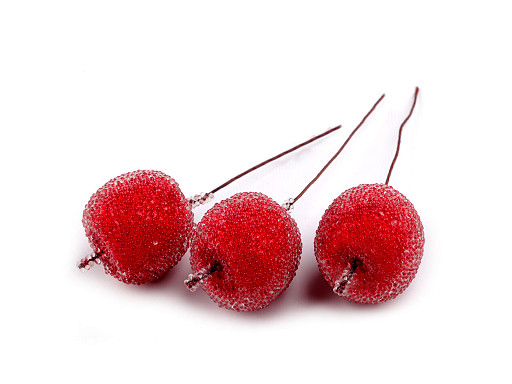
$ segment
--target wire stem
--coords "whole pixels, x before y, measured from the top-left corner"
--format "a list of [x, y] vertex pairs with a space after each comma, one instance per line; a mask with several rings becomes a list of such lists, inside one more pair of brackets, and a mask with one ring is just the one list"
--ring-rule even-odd
[[184, 283], [190, 291], [194, 292], [200, 284], [206, 280], [211, 274], [221, 269], [221, 263], [215, 262], [207, 267], [200, 270], [194, 274], [190, 274]]
[[316, 181], [337, 157], [342, 151], [353, 136], [357, 131], [364, 123], [366, 120], [375, 109], [385, 96], [384, 93], [377, 101], [370, 110], [364, 117], [356, 128], [352, 132], [341, 147], [320, 171], [302, 191], [292, 200], [294, 204]]
[[78, 262], [77, 267], [81, 270], [85, 271], [89, 269], [90, 269], [91, 263], [96, 262], [97, 262], [97, 260], [104, 255], [101, 253], [95, 253], [94, 255], [86, 257], [82, 259]]
[[253, 171], [281, 157], [300, 148], [321, 138], [341, 128], [341, 124], [335, 127], [328, 130], [321, 134], [316, 136], [281, 153], [271, 158], [266, 160], [247, 170], [241, 173], [224, 183], [212, 190], [209, 194], [213, 194], [223, 188], [230, 184], [236, 180]]
[[401, 141], [402, 132], [403, 128], [411, 116], [414, 110], [416, 104], [417, 98], [419, 92], [419, 88], [417, 87], [416, 87], [413, 104], [408, 115], [401, 125], [399, 131], [397, 146], [395, 155], [391, 164], [386, 180], [385, 184], [388, 185], [392, 171], [394, 167], [396, 161], [399, 154], [399, 152]]
[[350, 268], [345, 270], [345, 271], [342, 275], [342, 276], [335, 284], [333, 291], [340, 296], [342, 296], [344, 292], [346, 286], [351, 280], [357, 268], [362, 264], [358, 258], [356, 256], [350, 264], [349, 263]]

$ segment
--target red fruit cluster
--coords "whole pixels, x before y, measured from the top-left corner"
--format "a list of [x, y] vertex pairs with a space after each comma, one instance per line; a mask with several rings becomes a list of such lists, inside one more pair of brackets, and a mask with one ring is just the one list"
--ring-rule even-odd
[[424, 238], [423, 227], [419, 216], [413, 206], [406, 197], [388, 185], [380, 184], [358, 185], [346, 191], [336, 198], [323, 215], [316, 234], [315, 243], [315, 253], [321, 273], [327, 281], [340, 296], [357, 303], [380, 303], [392, 299], [405, 290], [415, 276], [423, 254]]
[[219, 306], [240, 311], [250, 311], [263, 308], [275, 299], [287, 288], [294, 276], [299, 263], [302, 246], [300, 235], [297, 225], [285, 209], [264, 194], [258, 193], [239, 193], [214, 205], [205, 215], [197, 227], [197, 232], [192, 244], [190, 260], [193, 272], [204, 270], [213, 272], [202, 283], [202, 287]]
[[106, 272], [126, 283], [141, 284], [153, 281], [162, 276], [180, 260], [188, 248], [193, 229], [193, 214], [189, 203], [186, 199], [173, 178], [161, 172], [140, 170], [121, 175], [109, 181], [92, 196], [85, 208], [83, 216], [83, 223], [87, 237], [96, 255], [99, 256]]

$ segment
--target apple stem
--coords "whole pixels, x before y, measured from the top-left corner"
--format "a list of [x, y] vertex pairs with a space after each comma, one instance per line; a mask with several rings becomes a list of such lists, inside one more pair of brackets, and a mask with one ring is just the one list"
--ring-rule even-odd
[[204, 268], [193, 274], [189, 274], [188, 278], [183, 282], [186, 286], [191, 292], [195, 292], [198, 286], [202, 283], [213, 273], [221, 269], [221, 264], [217, 262], [213, 262], [208, 268]]
[[104, 255], [101, 253], [96, 253], [94, 254], [86, 257], [80, 260], [77, 264], [77, 266], [80, 270], [85, 271], [89, 270], [93, 264], [93, 263], [98, 264], [101, 262], [100, 257]]
[[401, 141], [402, 132], [403, 128], [411, 116], [414, 110], [417, 101], [417, 97], [419, 92], [419, 88], [417, 87], [416, 87], [413, 104], [408, 115], [402, 123], [399, 130], [398, 140], [397, 145], [396, 152], [390, 167], [385, 183], [387, 186], [389, 183], [390, 177], [396, 161], [398, 156], [400, 147]]
[[342, 296], [346, 286], [349, 283], [353, 276], [356, 270], [361, 264], [360, 260], [358, 258], [354, 258], [354, 260], [350, 263], [349, 264], [349, 268], [346, 269], [343, 273], [340, 279], [337, 280], [333, 289], [334, 292], [340, 296]]
[[384, 93], [377, 101], [370, 110], [364, 117], [358, 125], [352, 132], [343, 144], [330, 160], [326, 164], [320, 171], [309, 183], [294, 199], [290, 199], [295, 203], [298, 199], [302, 197], [303, 195], [316, 181], [330, 165], [338, 156], [349, 142], [353, 136], [364, 123], [366, 120], [368, 118], [385, 96]]
[[197, 194], [189, 198], [188, 199], [189, 203], [193, 209], [194, 208], [195, 208], [210, 201], [214, 198], [214, 194], [210, 192], [211, 193], [203, 193]]

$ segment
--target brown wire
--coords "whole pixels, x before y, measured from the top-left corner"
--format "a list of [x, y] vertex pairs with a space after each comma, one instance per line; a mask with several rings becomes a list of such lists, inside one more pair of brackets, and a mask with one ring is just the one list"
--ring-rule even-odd
[[364, 117], [356, 128], [352, 132], [341, 147], [314, 178], [311, 181], [293, 200], [294, 203], [307, 191], [329, 166], [337, 157], [340, 154], [352, 137], [363, 124], [370, 115], [375, 109], [385, 96], [385, 94], [383, 94]]
[[302, 143], [297, 145], [292, 148], [285, 151], [271, 158], [266, 160], [251, 168], [245, 171], [230, 179], [216, 188], [209, 192], [210, 195], [216, 192], [230, 184], [236, 180], [249, 173], [281, 157], [302, 147], [312, 142], [333, 132], [341, 128], [341, 125], [339, 125], [326, 131]]
[[398, 156], [400, 147], [401, 141], [402, 132], [403, 128], [411, 116], [414, 110], [416, 104], [417, 98], [419, 92], [419, 88], [417, 87], [416, 87], [413, 104], [408, 115], [401, 125], [399, 131], [397, 146], [396, 152], [390, 167], [386, 180], [385, 184], [388, 185], [392, 171], [393, 169]]

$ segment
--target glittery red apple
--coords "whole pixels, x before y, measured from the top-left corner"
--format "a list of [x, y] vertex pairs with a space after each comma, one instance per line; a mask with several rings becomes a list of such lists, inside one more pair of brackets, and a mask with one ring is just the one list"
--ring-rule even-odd
[[315, 243], [315, 253], [321, 273], [337, 294], [353, 302], [373, 304], [393, 299], [407, 288], [415, 276], [423, 256], [424, 237], [423, 228], [419, 215], [406, 197], [390, 186], [383, 184], [363, 184], [346, 191], [336, 198], [323, 215], [316, 233]]
[[83, 216], [83, 224], [95, 256], [81, 260], [81, 268], [86, 267], [92, 260], [101, 260], [106, 272], [125, 283], [134, 284], [144, 284], [160, 278], [180, 260], [188, 248], [193, 228], [193, 215], [190, 204], [173, 178], [159, 171], [140, 170], [121, 175], [109, 181], [92, 196], [85, 208]]
[[200, 283], [205, 291], [219, 306], [239, 311], [251, 311], [264, 308], [279, 296], [289, 285], [294, 276], [299, 263], [302, 246], [299, 230], [295, 222], [284, 208], [264, 194], [246, 192], [237, 194], [214, 205], [204, 216], [198, 225], [192, 244], [190, 261], [194, 274], [185, 282], [189, 288], [194, 289]]
[[410, 112], [400, 127], [396, 152], [387, 177], [385, 184], [363, 184], [346, 191], [336, 198], [323, 215], [316, 233], [314, 248], [319, 268], [324, 277], [338, 295], [356, 303], [374, 304], [384, 302], [394, 298], [405, 290], [414, 278], [422, 258], [425, 239], [421, 220], [414, 207], [407, 198], [388, 184], [393, 167], [398, 156], [403, 128], [411, 116], [416, 104], [419, 88], [415, 89], [414, 100]]

